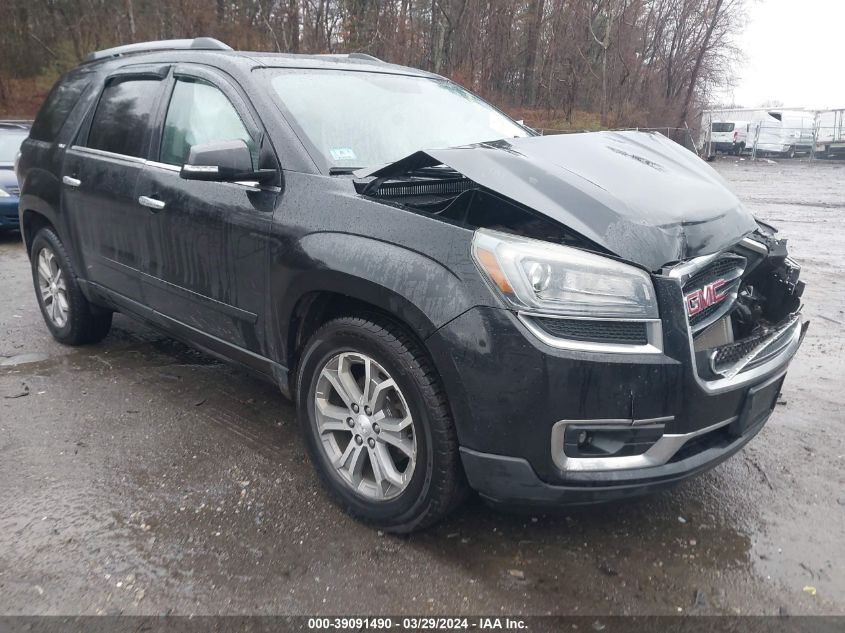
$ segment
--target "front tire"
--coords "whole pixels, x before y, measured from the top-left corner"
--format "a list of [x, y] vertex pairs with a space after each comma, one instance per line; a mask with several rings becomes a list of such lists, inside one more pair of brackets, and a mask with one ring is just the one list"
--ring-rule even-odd
[[92, 305], [83, 294], [66, 250], [60, 239], [52, 229], [45, 227], [38, 232], [33, 240], [30, 256], [33, 280], [37, 298], [44, 320], [53, 337], [61, 343], [69, 345], [79, 345], [99, 342], [109, 333], [113, 312]]
[[297, 370], [295, 388], [299, 416], [309, 453], [322, 481], [336, 502], [352, 516], [390, 532], [406, 533], [427, 527], [441, 519], [463, 499], [465, 487], [454, 426], [441, 384], [423, 349], [401, 326], [386, 320], [344, 316], [326, 323], [307, 341]]

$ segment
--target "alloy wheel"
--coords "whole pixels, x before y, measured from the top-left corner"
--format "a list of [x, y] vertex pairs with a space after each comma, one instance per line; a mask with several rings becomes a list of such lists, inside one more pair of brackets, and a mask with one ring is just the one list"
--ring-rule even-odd
[[410, 483], [416, 463], [417, 447], [413, 419], [404, 396], [397, 384], [385, 369], [371, 357], [358, 352], [346, 352], [335, 355], [327, 361], [320, 372], [314, 396], [314, 412], [320, 444], [340, 479], [357, 493], [372, 501], [386, 501], [397, 497]]
[[37, 271], [39, 290], [46, 314], [54, 326], [58, 328], [64, 327], [68, 319], [69, 307], [67, 295], [67, 287], [64, 274], [54, 253], [51, 249], [44, 247], [39, 253], [37, 259]]

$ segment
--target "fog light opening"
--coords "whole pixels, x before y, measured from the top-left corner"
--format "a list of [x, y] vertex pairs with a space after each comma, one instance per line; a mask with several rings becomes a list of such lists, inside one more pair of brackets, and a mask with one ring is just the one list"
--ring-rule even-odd
[[564, 454], [573, 458], [619, 457], [645, 454], [662, 436], [666, 427], [662, 424], [651, 424], [642, 426], [620, 425], [592, 425], [587, 427], [580, 425], [573, 425], [567, 428], [564, 435]]

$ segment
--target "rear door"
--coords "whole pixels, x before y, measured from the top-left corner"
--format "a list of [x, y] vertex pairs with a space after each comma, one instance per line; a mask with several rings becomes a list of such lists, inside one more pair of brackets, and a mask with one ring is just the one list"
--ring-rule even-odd
[[150, 247], [145, 238], [149, 212], [138, 204], [135, 190], [149, 151], [152, 123], [169, 67], [135, 67], [130, 71], [117, 73], [107, 78], [99, 100], [88, 120], [84, 123], [77, 141], [66, 152], [62, 174], [63, 192], [62, 201], [70, 229], [74, 233], [86, 279], [134, 301], [143, 301], [141, 275]]
[[[244, 140], [251, 149], [254, 167], [258, 168], [261, 143], [265, 136], [256, 116], [244, 97], [227, 76], [204, 67], [177, 65], [170, 83], [167, 107], [163, 109], [162, 122], [153, 142], [153, 159], [145, 166], [136, 194], [159, 208], [151, 208], [151, 249], [146, 292], [150, 307], [162, 314], [203, 333], [253, 353], [263, 354], [264, 338], [259, 316], [264, 312], [267, 243], [272, 214], [280, 189], [249, 183], [224, 183], [183, 180], [178, 173], [193, 145], [236, 139]], [[271, 161], [261, 166], [279, 168], [271, 149]]]

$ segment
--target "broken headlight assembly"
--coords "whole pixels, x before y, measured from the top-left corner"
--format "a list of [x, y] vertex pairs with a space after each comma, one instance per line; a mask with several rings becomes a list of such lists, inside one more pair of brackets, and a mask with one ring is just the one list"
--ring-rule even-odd
[[472, 252], [477, 265], [509, 304], [518, 311], [519, 319], [538, 338], [550, 346], [581, 351], [618, 353], [658, 353], [662, 351], [662, 331], [654, 288], [649, 274], [640, 269], [606, 257], [571, 247], [485, 229], [479, 229], [474, 234]]
[[520, 311], [536, 313], [599, 319], [659, 319], [655, 293], [650, 276], [644, 271], [612, 259], [578, 249], [485, 229], [475, 231], [473, 242], [473, 257], [492, 283], [513, 307]]

